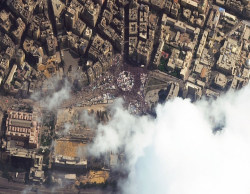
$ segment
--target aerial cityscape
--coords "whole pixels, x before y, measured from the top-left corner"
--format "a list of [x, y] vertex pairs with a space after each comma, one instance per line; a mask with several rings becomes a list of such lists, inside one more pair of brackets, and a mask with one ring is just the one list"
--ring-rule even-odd
[[250, 87], [248, 83], [250, 75], [250, 0], [0, 0], [0, 168], [0, 193], [72, 193], [165, 194], [246, 194], [250, 192], [249, 184], [250, 176]]

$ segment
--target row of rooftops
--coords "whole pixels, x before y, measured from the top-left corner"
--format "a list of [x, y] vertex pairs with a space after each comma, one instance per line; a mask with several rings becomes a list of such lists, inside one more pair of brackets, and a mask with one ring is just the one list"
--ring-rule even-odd
[[[33, 160], [33, 164], [30, 169], [29, 176], [29, 180], [37, 183], [41, 183], [45, 181], [44, 171], [42, 170], [43, 164], [43, 155], [41, 155], [37, 154], [36, 150], [31, 147], [27, 147], [23, 146], [27, 143], [21, 141], [15, 140], [7, 140], [7, 143], [4, 139], [3, 143], [2, 148], [4, 148], [9, 157], [18, 157], [22, 158], [31, 159]], [[16, 181], [22, 177], [17, 178], [19, 175], [19, 173], [16, 173], [14, 179], [14, 181]]]
[[[29, 94], [29, 85], [37, 85], [32, 82], [37, 78], [37, 74], [35, 71], [25, 60], [25, 53], [27, 59], [29, 58], [35, 65], [42, 62], [43, 55], [40, 45], [46, 42], [45, 49], [47, 46], [47, 50], [49, 54], [54, 54], [57, 45], [50, 36], [53, 35], [52, 26], [48, 18], [48, 14], [45, 13], [47, 9], [48, 12], [47, 1], [15, 1], [9, 0], [3, 3], [9, 7], [8, 12], [3, 9], [0, 12], [0, 26], [9, 21], [9, 25], [11, 25], [9, 32], [5, 32], [4, 34], [0, 33], [0, 39], [3, 58], [1, 56], [0, 79], [0, 84], [3, 85], [5, 90], [11, 94], [15, 94], [20, 91], [25, 95], [25, 96]], [[28, 41], [27, 36], [25, 39], [23, 44], [24, 52], [20, 49], [16, 50], [17, 45], [19, 47], [19, 43], [21, 39], [26, 26], [30, 26], [27, 30], [27, 34], [32, 40]], [[24, 9], [29, 12], [29, 14], [34, 19], [31, 21], [29, 20], [28, 16], [24, 19], [21, 12]], [[15, 63], [8, 64], [12, 61], [13, 56], [15, 53]], [[36, 6], [37, 6], [36, 14], [33, 16], [33, 12]], [[33, 42], [36, 41], [41, 41], [39, 46]], [[4, 62], [2, 58], [8, 59], [8, 62]], [[9, 66], [13, 68], [9, 71]], [[6, 50], [4, 54], [3, 55], [3, 50]], [[30, 25], [26, 25], [31, 22], [32, 22]], [[40, 13], [44, 10], [43, 14]], [[45, 41], [48, 36], [47, 42]], [[8, 78], [7, 73], [9, 72]], [[4, 85], [1, 83], [5, 83]]]
[[162, 18], [162, 22], [160, 22], [164, 25], [174, 26], [177, 29], [182, 32], [185, 32], [193, 34], [199, 34], [200, 30], [199, 28], [196, 28], [186, 24], [178, 20], [176, 20], [172, 18], [167, 16], [167, 14], [163, 14]]
[[[243, 40], [236, 40], [232, 38], [227, 38], [224, 44], [219, 51], [220, 53], [219, 60], [216, 62], [211, 54], [212, 47], [213, 41], [221, 41], [221, 39], [212, 37], [210, 34], [211, 30], [215, 29], [218, 23], [219, 17], [217, 21], [216, 18], [217, 15], [222, 15], [223, 18], [227, 17], [231, 17], [231, 15], [225, 12], [221, 14], [219, 10], [213, 8], [211, 12], [215, 11], [215, 16], [212, 21], [213, 23], [216, 21], [217, 23], [211, 28], [205, 30], [201, 36], [200, 43], [197, 50], [195, 63], [190, 72], [190, 77], [186, 76], [188, 82], [192, 83], [202, 88], [207, 88], [211, 85], [217, 86], [217, 89], [222, 90], [228, 87], [239, 89], [248, 82], [249, 76], [249, 71], [245, 64], [243, 59], [243, 67], [238, 64], [239, 57], [242, 53], [241, 49], [243, 44], [243, 49], [247, 51], [246, 42], [244, 41], [248, 39], [248, 34], [247, 30], [240, 25], [241, 31], [238, 30], [235, 34], [238, 33], [238, 34], [242, 33]], [[154, 59], [154, 63], [157, 67], [164, 58], [162, 50], [167, 43], [176, 48], [180, 51], [186, 49], [180, 45], [172, 45], [172, 41], [176, 41], [180, 38], [178, 32], [179, 30], [182, 34], [186, 32], [194, 35], [199, 35], [200, 29], [196, 28], [198, 33], [194, 33], [195, 29], [194, 27], [178, 21], [163, 14], [162, 21], [162, 30], [165, 31], [162, 35], [162, 39], [159, 41], [159, 45]], [[176, 49], [171, 48], [172, 56], [165, 58], [169, 62], [165, 65], [171, 67], [169, 66], [173, 65], [172, 70], [176, 69], [183, 64], [183, 59], [178, 58], [179, 54], [175, 52]], [[220, 70], [220, 73], [211, 70], [211, 67], [216, 63], [216, 70]], [[165, 34], [170, 31], [178, 30], [174, 38], [173, 33]], [[198, 36], [195, 39], [194, 47], [198, 41]], [[220, 33], [222, 37], [223, 39], [224, 33]], [[217, 74], [211, 78], [211, 74]], [[233, 78], [227, 77], [233, 74]], [[209, 41], [209, 45], [207, 45], [207, 38]], [[197, 94], [202, 94], [202, 92], [198, 92]], [[246, 58], [247, 54], [243, 56]], [[213, 33], [217, 33], [217, 31]], [[210, 39], [212, 38], [216, 40]]]
[[76, 158], [66, 156], [59, 155], [57, 156], [54, 157], [54, 162], [57, 166], [58, 164], [65, 165], [69, 165], [82, 166], [86, 166], [87, 164], [87, 160], [85, 159], [81, 159], [78, 157], [74, 157]]
[[[158, 16], [155, 14], [151, 13], [150, 8], [148, 4], [140, 4], [136, 2], [138, 1], [131, 1], [129, 5], [129, 39], [129, 44], [128, 55], [130, 56], [130, 60], [139, 64], [141, 64], [148, 65], [150, 60], [151, 54], [153, 49], [154, 39], [156, 27], [158, 20]], [[140, 3], [144, 3], [146, 2], [142, 2]]]
[[29, 23], [33, 14], [35, 7], [39, 2], [40, 1], [30, 1], [24, 4], [23, 1], [10, 0], [6, 0], [8, 1], [6, 2], [9, 7], [13, 12], [21, 17], [27, 25]]
[[8, 115], [9, 113], [9, 118], [14, 119], [24, 120], [31, 121], [32, 119], [32, 114], [30, 113], [19, 112], [11, 110], [9, 110]]
[[104, 38], [110, 41], [116, 50], [121, 51], [125, 50], [124, 49], [124, 36], [125, 28], [124, 30], [125, 24], [125, 14], [124, 7], [122, 6], [118, 6], [117, 2], [116, 2], [112, 0], [108, 0], [106, 6], [105, 6], [102, 14], [100, 17], [100, 22], [98, 25], [98, 29], [100, 30], [100, 34], [102, 34]]
[[36, 113], [30, 113], [14, 111], [15, 110], [10, 110], [7, 112], [8, 116], [6, 122], [6, 136], [11, 137], [9, 138], [17, 139], [28, 138], [29, 140], [29, 144], [30, 144], [35, 147], [38, 147], [38, 140], [39, 126], [37, 121], [33, 119], [37, 118], [33, 116]]

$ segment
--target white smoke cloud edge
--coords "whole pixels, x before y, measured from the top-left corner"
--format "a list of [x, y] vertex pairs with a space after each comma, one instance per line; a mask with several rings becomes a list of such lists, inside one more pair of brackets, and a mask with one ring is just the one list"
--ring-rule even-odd
[[45, 87], [49, 88], [49, 92], [46, 94], [44, 94], [40, 91], [39, 91], [35, 93], [31, 96], [31, 99], [40, 102], [40, 103], [41, 106], [48, 109], [49, 110], [54, 110], [60, 106], [64, 101], [65, 100], [69, 99], [71, 95], [71, 85], [69, 81], [67, 79], [61, 80], [56, 77], [52, 77], [44, 82], [43, 87]]
[[[250, 84], [244, 88], [236, 92], [230, 91], [214, 100], [207, 100], [203, 99], [195, 103], [191, 103], [188, 99], [177, 98], [162, 105], [158, 105], [156, 109], [157, 116], [155, 119], [148, 116], [137, 117], [130, 114], [123, 108], [121, 99], [115, 102], [112, 108], [114, 113], [109, 123], [105, 125], [99, 124], [97, 135], [89, 150], [91, 154], [97, 156], [111, 150], [115, 152], [123, 147], [128, 160], [125, 168], [129, 171], [128, 179], [119, 181], [119, 183], [122, 193], [127, 194], [224, 194], [246, 194], [250, 193], [250, 121]], [[219, 124], [224, 128], [214, 134], [215, 124]]]

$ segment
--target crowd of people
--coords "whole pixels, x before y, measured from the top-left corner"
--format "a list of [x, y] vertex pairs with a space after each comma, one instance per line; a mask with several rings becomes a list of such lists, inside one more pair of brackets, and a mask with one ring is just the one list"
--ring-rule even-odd
[[117, 80], [117, 84], [119, 88], [123, 91], [131, 91], [134, 85], [134, 77], [130, 72], [126, 71], [122, 71], [119, 75], [119, 76]]

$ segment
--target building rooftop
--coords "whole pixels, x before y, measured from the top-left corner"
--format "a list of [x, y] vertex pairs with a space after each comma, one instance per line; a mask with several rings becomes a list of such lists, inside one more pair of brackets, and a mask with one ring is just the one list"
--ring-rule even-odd
[[227, 78], [224, 74], [220, 73], [218, 73], [215, 78], [214, 81], [215, 85], [216, 85], [221, 88], [223, 89], [223, 87], [224, 89], [227, 83]]
[[83, 150], [82, 151], [86, 148], [87, 144], [83, 143], [82, 143], [78, 141], [60, 139], [55, 141], [55, 155], [59, 155], [67, 157], [79, 157], [79, 150]]

